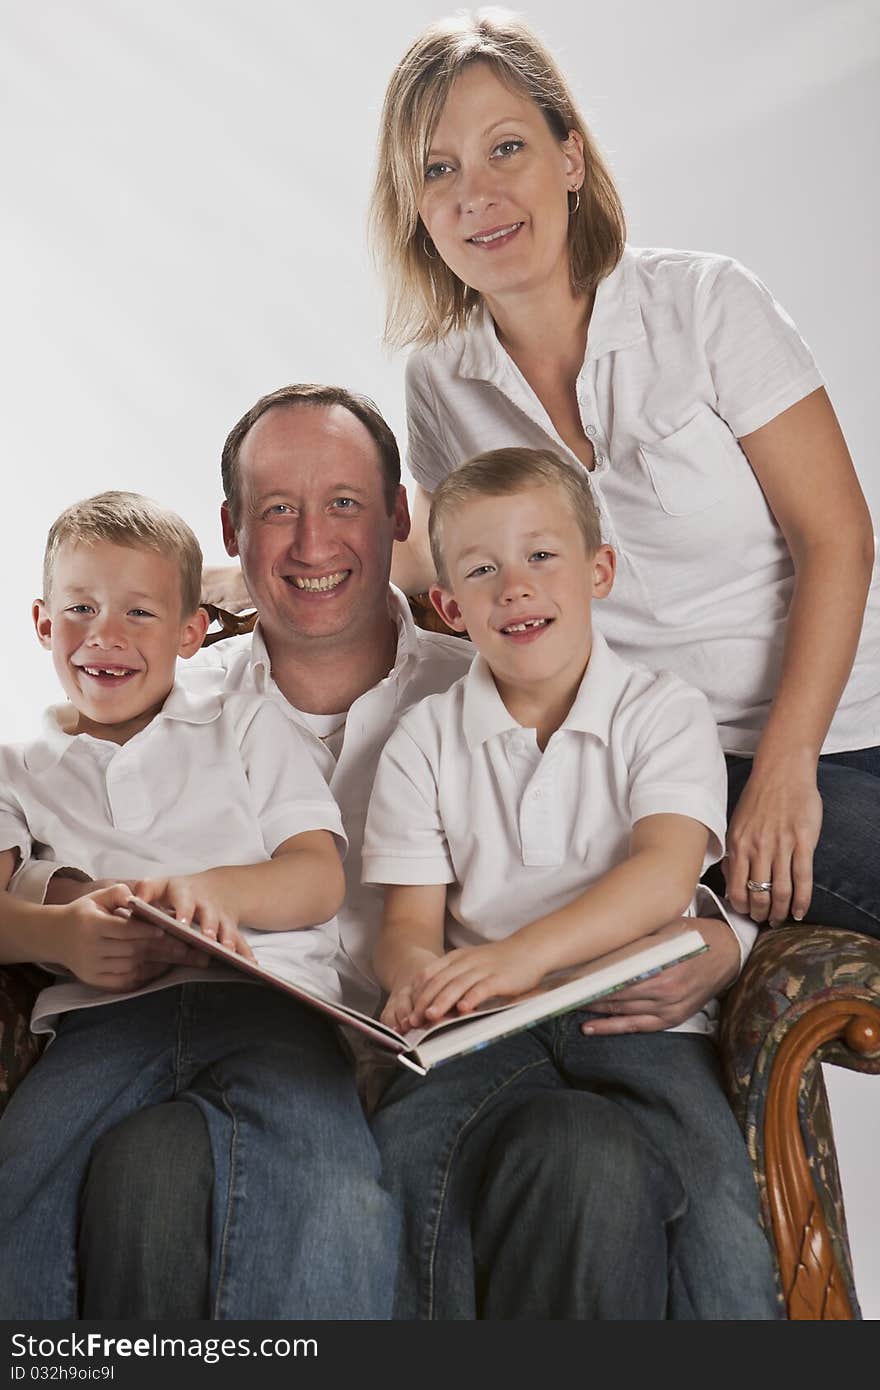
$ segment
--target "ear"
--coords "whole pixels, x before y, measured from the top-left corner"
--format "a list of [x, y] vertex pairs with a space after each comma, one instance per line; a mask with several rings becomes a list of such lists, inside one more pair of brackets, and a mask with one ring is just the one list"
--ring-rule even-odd
[[220, 513], [223, 538], [224, 544], [227, 554], [233, 557], [238, 557], [239, 552], [236, 529], [233, 523], [227, 502], [225, 500], [221, 505]]
[[44, 649], [51, 650], [52, 620], [44, 600], [38, 599], [33, 602], [32, 609], [32, 617], [39, 642]]
[[464, 633], [466, 628], [459, 605], [451, 592], [436, 584], [429, 589], [429, 599], [435, 609], [447, 626], [457, 632]]
[[182, 625], [178, 650], [178, 655], [183, 658], [188, 658], [195, 654], [202, 646], [209, 623], [209, 617], [205, 609], [200, 607], [189, 617], [185, 621]]
[[576, 131], [569, 131], [567, 138], [561, 144], [564, 160], [565, 173], [568, 180], [570, 189], [580, 189], [585, 181], [586, 173], [586, 166], [584, 151], [583, 137]]
[[613, 585], [616, 567], [616, 554], [612, 547], [606, 544], [599, 547], [592, 559], [593, 573], [593, 597], [599, 599], [605, 598], [610, 592]]
[[393, 511], [393, 537], [395, 541], [403, 542], [408, 538], [411, 527], [411, 522], [407, 494], [404, 485], [399, 485]]

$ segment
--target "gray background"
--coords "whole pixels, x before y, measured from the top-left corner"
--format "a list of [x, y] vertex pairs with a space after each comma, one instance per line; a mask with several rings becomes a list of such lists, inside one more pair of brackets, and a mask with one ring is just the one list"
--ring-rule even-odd
[[[160, 0], [149, 10], [136, 0], [82, 0], [76, 5], [5, 0], [0, 7], [0, 125], [4, 138], [2, 329], [5, 648], [0, 694], [5, 740], [32, 734], [40, 707], [56, 696], [49, 658], [38, 649], [27, 621], [47, 527], [63, 505], [111, 485], [140, 489], [177, 508], [198, 531], [209, 561], [220, 561], [218, 453], [227, 430], [258, 394], [293, 379], [339, 381], [371, 393], [403, 437], [402, 361], [381, 348], [381, 296], [365, 247], [365, 215], [381, 96], [391, 67], [439, 5], [388, 0], [376, 7], [349, 0], [311, 7], [269, 0]], [[878, 394], [876, 231], [880, 6], [873, 0], [676, 0], [615, 6], [545, 0], [527, 12], [561, 59], [620, 181], [634, 244], [679, 246], [732, 253], [760, 274], [794, 318], [820, 361], [875, 515], [880, 507], [880, 476], [870, 412]], [[866, 1316], [880, 1316], [880, 1218], [871, 1197], [880, 1139], [880, 1082], [835, 1071], [829, 1079], [859, 1285]]]

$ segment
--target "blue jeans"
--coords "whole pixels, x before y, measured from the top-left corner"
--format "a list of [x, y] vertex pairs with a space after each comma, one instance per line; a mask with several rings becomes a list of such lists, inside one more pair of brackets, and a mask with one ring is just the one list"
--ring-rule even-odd
[[216, 1319], [386, 1318], [390, 1313], [399, 1234], [396, 1204], [380, 1183], [380, 1163], [360, 1107], [351, 1072], [332, 1026], [315, 1012], [273, 990], [254, 985], [210, 983], [178, 986], [115, 1004], [76, 1011], [62, 1017], [57, 1038], [15, 1092], [0, 1125], [0, 1317], [8, 1319], [74, 1318], [77, 1314], [76, 1238], [79, 1196], [93, 1147], [103, 1133], [142, 1107], [177, 1097], [198, 1107], [209, 1139], [215, 1177], [210, 1212], [210, 1309]]
[[405, 1229], [395, 1316], [403, 1318], [634, 1319], [688, 1318], [771, 1319], [780, 1316], [771, 1250], [759, 1225], [757, 1191], [743, 1140], [721, 1087], [715, 1046], [703, 1036], [665, 1033], [586, 1038], [579, 1029], [584, 1013], [577, 1010], [438, 1067], [422, 1080], [403, 1074], [393, 1081], [371, 1121], [389, 1182], [404, 1207]]
[[[880, 830], [880, 747], [820, 756], [818, 767], [818, 787], [823, 803], [823, 824], [813, 863], [814, 884], [811, 904], [803, 922], [853, 930], [880, 939], [880, 864], [877, 847]], [[750, 758], [728, 756], [728, 814], [730, 818], [751, 772], [752, 762]], [[718, 872], [706, 879], [719, 891]]]

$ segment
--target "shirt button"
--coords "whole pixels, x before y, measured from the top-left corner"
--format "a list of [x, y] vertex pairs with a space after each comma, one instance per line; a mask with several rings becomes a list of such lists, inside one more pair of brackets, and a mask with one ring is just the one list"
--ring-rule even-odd
[[586, 428], [586, 432], [588, 436], [593, 437], [596, 435], [597, 431], [595, 427], [589, 424]]
[[538, 800], [542, 799], [543, 795], [543, 791], [539, 788], [535, 788], [531, 793], [533, 800]]
[[595, 452], [595, 462], [600, 465], [606, 461], [606, 457], [604, 453], [600, 452]]

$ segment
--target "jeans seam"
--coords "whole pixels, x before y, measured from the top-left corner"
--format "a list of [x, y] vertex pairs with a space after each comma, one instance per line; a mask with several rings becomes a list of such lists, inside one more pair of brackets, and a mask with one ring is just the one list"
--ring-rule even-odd
[[427, 1320], [433, 1320], [436, 1258], [439, 1244], [439, 1234], [450, 1177], [451, 1169], [463, 1135], [478, 1117], [483, 1109], [513, 1082], [530, 1070], [551, 1064], [549, 1058], [541, 1058], [519, 1068], [488, 1094], [483, 1097], [479, 1104], [457, 1130], [450, 1148], [445, 1166], [442, 1170], [439, 1196], [434, 1224], [430, 1231], [430, 1239], [428, 1260], [427, 1301]]
[[847, 896], [832, 889], [821, 883], [816, 883], [813, 889], [826, 894], [874, 922], [880, 924], [880, 919], [874, 912]]
[[227, 1271], [227, 1259], [235, 1188], [238, 1129], [235, 1113], [227, 1098], [227, 1092], [219, 1078], [210, 1069], [208, 1073], [217, 1087], [223, 1107], [229, 1116], [232, 1128], [226, 1206], [220, 1243], [218, 1267], [217, 1286], [213, 1302], [213, 1311], [212, 1315], [215, 1320], [221, 1318], [220, 1309], [224, 1282]]

